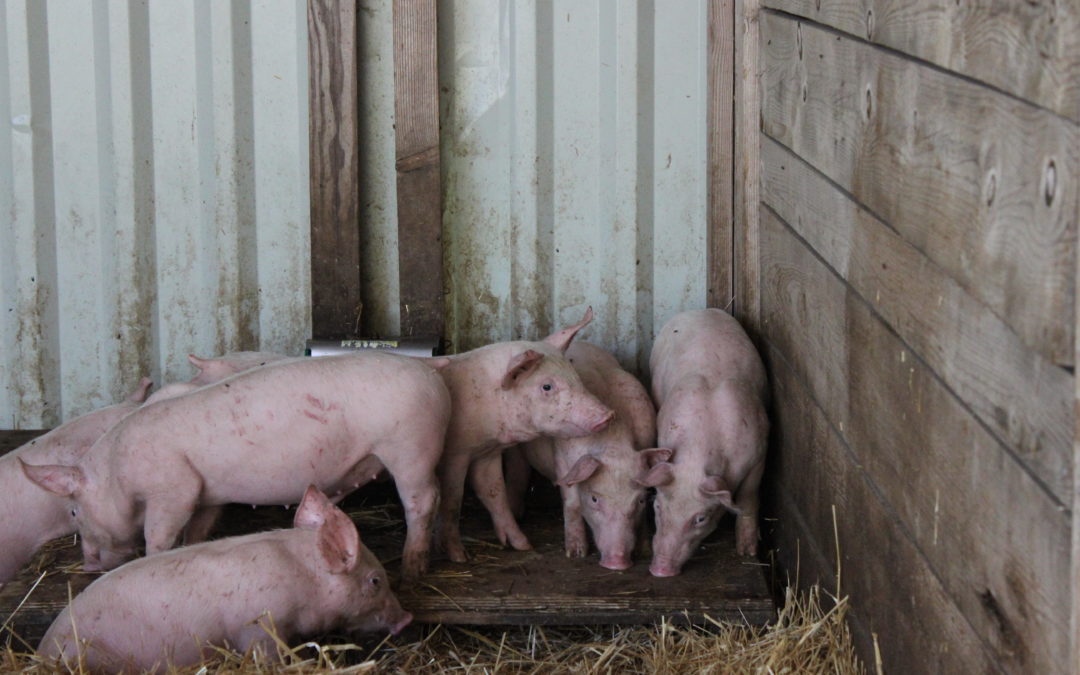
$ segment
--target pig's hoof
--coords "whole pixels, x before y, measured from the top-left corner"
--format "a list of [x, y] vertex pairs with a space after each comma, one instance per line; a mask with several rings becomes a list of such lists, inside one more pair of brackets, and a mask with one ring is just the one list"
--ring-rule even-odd
[[468, 562], [468, 556], [463, 546], [454, 546], [448, 547], [447, 554], [451, 561], [458, 563], [463, 563]]

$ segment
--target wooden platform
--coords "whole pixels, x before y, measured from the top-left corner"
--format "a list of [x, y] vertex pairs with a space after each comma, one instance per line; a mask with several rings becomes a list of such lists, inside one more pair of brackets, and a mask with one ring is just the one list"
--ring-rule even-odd
[[[647, 558], [622, 573], [600, 568], [596, 552], [586, 559], [568, 559], [563, 553], [562, 520], [555, 489], [535, 487], [529, 498], [529, 510], [521, 524], [535, 548], [528, 552], [506, 550], [497, 545], [487, 514], [477, 502], [467, 501], [462, 531], [472, 560], [464, 565], [436, 558], [428, 575], [417, 584], [399, 590], [400, 603], [414, 614], [416, 623], [499, 625], [649, 624], [663, 616], [677, 622], [702, 622], [706, 615], [714, 619], [761, 624], [774, 618], [775, 610], [765, 579], [766, 566], [734, 555], [734, 537], [730, 519], [703, 546], [678, 577], [662, 579], [649, 576]], [[51, 542], [19, 576], [0, 590], [0, 625], [8, 624], [0, 634], [0, 645], [6, 643], [8, 632], [34, 646], [68, 600], [69, 586], [74, 595], [98, 575], [81, 573], [81, 555], [73, 536]], [[357, 524], [363, 541], [385, 564], [391, 576], [396, 576], [404, 533], [402, 513], [389, 483], [368, 486], [343, 502], [343, 507]], [[230, 506], [213, 536], [219, 537], [290, 525], [293, 512], [280, 507]], [[0, 454], [12, 449], [41, 432], [0, 432]]]

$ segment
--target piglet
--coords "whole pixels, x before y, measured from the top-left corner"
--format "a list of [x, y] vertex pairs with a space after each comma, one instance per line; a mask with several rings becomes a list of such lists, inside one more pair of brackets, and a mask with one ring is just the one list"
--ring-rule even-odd
[[511, 512], [502, 471], [501, 454], [508, 447], [545, 435], [560, 437], [585, 436], [604, 429], [615, 413], [586, 390], [577, 373], [564, 355], [575, 335], [592, 320], [592, 311], [589, 307], [580, 323], [554, 333], [541, 341], [513, 341], [493, 344], [451, 357], [449, 365], [440, 370], [451, 396], [454, 413], [447, 428], [445, 449], [438, 468], [442, 496], [437, 539], [452, 561], [463, 562], [468, 558], [460, 539], [459, 518], [466, 476], [491, 515], [499, 541], [519, 550], [528, 550], [530, 545]]
[[613, 570], [630, 568], [648, 491], [636, 481], [647, 468], [646, 455], [638, 451], [655, 443], [655, 410], [646, 390], [635, 377], [623, 369], [611, 354], [597, 346], [579, 340], [569, 347], [566, 354], [588, 391], [615, 411], [615, 416], [605, 429], [586, 436], [557, 439], [542, 436], [523, 445], [529, 464], [560, 487], [563, 503], [566, 554], [572, 558], [588, 555], [589, 547], [585, 526], [587, 522], [600, 555], [600, 565]]
[[657, 423], [660, 449], [645, 451], [651, 467], [640, 479], [641, 485], [657, 488], [654, 506], [656, 523], [650, 572], [656, 576], [676, 576], [702, 540], [713, 531], [724, 512], [736, 513], [736, 544], [739, 555], [756, 555], [758, 536], [758, 488], [764, 469], [769, 422], [766, 411], [767, 382], [762, 360], [737, 320], [719, 308], [683, 312], [670, 320], [659, 333], [650, 356], [653, 396], [659, 408]]
[[146, 402], [148, 404], [181, 395], [247, 370], [290, 358], [284, 355], [269, 352], [247, 351], [229, 352], [221, 357], [203, 358], [190, 353], [187, 360], [199, 372], [187, 382], [176, 382], [165, 385], [149, 397]]
[[12, 579], [18, 570], [30, 561], [36, 551], [47, 541], [76, 532], [75, 520], [67, 500], [42, 490], [24, 476], [19, 462], [72, 464], [77, 463], [89, 448], [114, 424], [134, 410], [144, 401], [151, 383], [150, 378], [144, 378], [125, 401], [80, 416], [35, 439], [0, 458], [0, 587]]
[[193, 516], [225, 503], [296, 504], [311, 482], [337, 499], [375, 478], [385, 468], [395, 480], [408, 520], [402, 573], [408, 578], [419, 576], [426, 568], [433, 520], [438, 499], [435, 468], [441, 453], [451, 403], [445, 386], [430, 363], [386, 353], [362, 352], [316, 359], [288, 359], [254, 368], [174, 398], [144, 406], [107, 431], [79, 465], [23, 466], [28, 477], [49, 492], [70, 498], [76, 514], [87, 571], [110, 569], [133, 555], [141, 529], [148, 554], [172, 548]]
[[187, 667], [214, 656], [214, 647], [231, 647], [241, 652], [259, 648], [269, 655], [277, 654], [270, 628], [285, 642], [342, 628], [351, 631], [389, 631], [397, 635], [412, 619], [391, 591], [384, 568], [362, 541], [353, 522], [313, 486], [309, 486], [296, 512], [293, 528], [228, 538], [166, 552], [131, 562], [97, 579], [58, 615], [39, 645], [39, 653], [46, 658], [59, 658], [72, 670], [144, 672]]

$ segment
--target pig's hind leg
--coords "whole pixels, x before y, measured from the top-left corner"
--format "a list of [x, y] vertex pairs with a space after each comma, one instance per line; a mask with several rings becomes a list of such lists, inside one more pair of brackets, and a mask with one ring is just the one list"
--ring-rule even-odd
[[563, 504], [564, 528], [564, 546], [567, 557], [578, 558], [587, 556], [589, 552], [589, 545], [585, 522], [580, 503], [580, 496], [575, 486], [560, 486], [560, 490]]
[[224, 508], [220, 505], [199, 507], [185, 526], [183, 532], [183, 541], [185, 545], [189, 545], [205, 541], [216, 524]]
[[490, 514], [498, 537], [502, 544], [511, 546], [517, 550], [530, 550], [531, 546], [527, 538], [520, 529], [512, 513], [507, 494], [502, 468], [501, 453], [493, 453], [475, 461], [470, 465], [468, 475], [473, 489]]
[[439, 508], [434, 537], [439, 548], [447, 553], [448, 557], [454, 562], [462, 563], [468, 560], [467, 554], [461, 540], [460, 529], [460, 516], [466, 477], [469, 465], [469, 456], [463, 453], [457, 454], [446, 451], [439, 463], [437, 469], [441, 500]]
[[761, 459], [750, 471], [739, 486], [735, 498], [735, 506], [739, 509], [739, 513], [736, 517], [736, 550], [739, 555], [750, 556], [756, 555], [759, 536], [758, 521], [759, 497], [759, 486], [764, 469], [764, 459]]

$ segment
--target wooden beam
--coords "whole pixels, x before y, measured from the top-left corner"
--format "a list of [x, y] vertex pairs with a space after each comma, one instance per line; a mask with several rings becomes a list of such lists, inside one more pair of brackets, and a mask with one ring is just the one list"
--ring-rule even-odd
[[[931, 369], [779, 218], [766, 208], [761, 217], [762, 285], [762, 323], [768, 327], [768, 341], [783, 355], [852, 452], [849, 470], [862, 470], [895, 517], [890, 528], [896, 536], [910, 536], [951, 599], [1004, 669], [1016, 672], [1058, 672], [1069, 654], [1069, 578], [1070, 518], [1061, 507], [941, 383]], [[865, 559], [856, 574], [874, 574], [875, 565], [894, 565], [886, 551]]]
[[1076, 195], [1080, 170], [1080, 134], [1075, 123], [979, 84], [967, 81], [856, 39], [770, 11], [761, 12], [764, 68], [763, 132], [795, 152], [895, 230], [1011, 326], [1028, 345], [1054, 364], [1072, 364], [1077, 225], [1071, 199]]
[[339, 338], [358, 334], [362, 304], [360, 297], [360, 247], [358, 222], [359, 200], [357, 125], [358, 119], [356, 39], [356, 3], [352, 0], [308, 0], [310, 181], [312, 317], [312, 335], [318, 338]]
[[708, 7], [708, 80], [707, 85], [708, 209], [707, 246], [708, 252], [707, 270], [708, 277], [707, 306], [728, 309], [733, 299], [734, 273], [733, 265], [734, 205], [734, 51], [735, 30], [734, 0], [710, 0]]
[[734, 145], [734, 235], [735, 301], [733, 312], [753, 337], [760, 332], [760, 256], [758, 238], [760, 138], [760, 31], [759, 20], [761, 0], [735, 0], [735, 68], [734, 91], [735, 100]]
[[766, 6], [805, 17], [980, 81], [1080, 122], [1080, 4], [1073, 2], [1046, 3], [1005, 0], [982, 0], [978, 2], [945, 2], [937, 0], [766, 0]]
[[1074, 377], [1025, 345], [1003, 320], [892, 229], [857, 204], [812, 167], [766, 135], [762, 143], [762, 199], [866, 301], [970, 409], [1059, 500], [1071, 509], [1074, 423]]
[[393, 9], [396, 151], [401, 329], [402, 335], [442, 335], [444, 328], [443, 252], [442, 248], [437, 42], [437, 16], [435, 0], [394, 0]]

